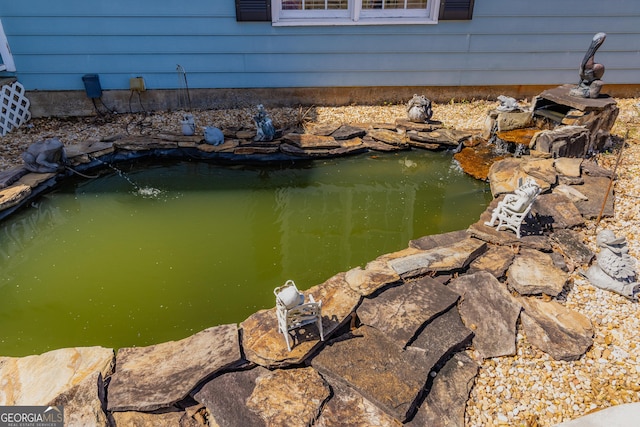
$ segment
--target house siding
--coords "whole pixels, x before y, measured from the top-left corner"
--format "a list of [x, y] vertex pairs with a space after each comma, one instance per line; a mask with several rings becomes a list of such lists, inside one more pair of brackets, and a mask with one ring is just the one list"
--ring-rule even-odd
[[546, 85], [557, 85], [577, 80], [577, 69], [594, 33], [607, 32], [607, 39], [596, 55], [607, 68], [604, 80], [610, 84], [640, 84], [640, 2], [636, 0], [597, 1], [593, 0], [539, 0], [532, 2], [505, 0], [477, 0], [471, 21], [444, 21], [434, 25], [295, 27], [274, 27], [268, 22], [236, 22], [234, 0], [193, 0], [186, 2], [159, 0], [113, 0], [106, 2], [32, 0], [24, 2], [0, 2], [0, 15], [17, 67], [16, 75], [28, 91], [83, 90], [82, 74], [99, 73], [103, 90], [129, 89], [129, 77], [143, 76], [148, 89], [177, 89], [181, 85], [175, 69], [178, 63], [186, 70], [190, 88], [247, 88], [409, 86]]

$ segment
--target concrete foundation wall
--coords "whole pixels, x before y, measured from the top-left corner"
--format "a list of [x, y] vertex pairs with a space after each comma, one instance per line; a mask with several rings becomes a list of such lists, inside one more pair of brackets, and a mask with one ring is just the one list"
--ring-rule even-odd
[[[481, 99], [494, 100], [500, 95], [511, 96], [518, 99], [530, 98], [551, 87], [540, 85], [528, 85], [524, 86], [494, 86], [380, 87], [312, 88], [208, 89], [193, 89], [188, 92], [192, 109], [214, 109], [254, 107], [258, 104], [263, 104], [267, 107], [296, 106], [313, 106], [380, 105], [387, 103], [405, 103], [415, 94], [423, 94], [436, 103], [477, 100]], [[148, 111], [165, 111], [188, 108], [187, 98], [185, 90], [151, 90], [139, 93], [122, 90], [103, 91], [102, 98], [96, 100], [95, 107], [84, 91], [36, 91], [26, 92], [31, 104], [30, 110], [33, 117], [59, 117], [96, 115], [96, 106], [102, 112], [109, 110], [121, 113]], [[640, 85], [605, 85], [602, 92], [614, 97], [623, 98], [640, 96]]]

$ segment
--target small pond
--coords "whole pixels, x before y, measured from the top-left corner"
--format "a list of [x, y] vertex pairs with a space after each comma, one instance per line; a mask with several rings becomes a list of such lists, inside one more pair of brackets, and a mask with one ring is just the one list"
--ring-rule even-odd
[[136, 194], [131, 184], [113, 172], [93, 180], [73, 178], [0, 224], [0, 356], [22, 356], [64, 347], [101, 345], [107, 347], [142, 346], [179, 339], [214, 325], [241, 322], [257, 310], [274, 306], [273, 288], [293, 278], [302, 290], [323, 282], [335, 274], [365, 264], [380, 255], [406, 248], [409, 240], [426, 235], [462, 229], [476, 221], [492, 198], [487, 184], [468, 177], [452, 162], [450, 153], [411, 151], [392, 154], [366, 155], [283, 166], [235, 166], [198, 162], [145, 162], [120, 166], [136, 184], [162, 190], [156, 198], [144, 198]]

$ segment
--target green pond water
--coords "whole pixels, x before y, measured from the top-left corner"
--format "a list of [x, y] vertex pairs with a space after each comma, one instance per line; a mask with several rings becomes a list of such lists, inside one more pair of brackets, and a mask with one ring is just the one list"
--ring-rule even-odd
[[19, 356], [41, 353], [55, 348], [98, 345], [113, 348], [147, 345], [184, 338], [203, 329], [220, 324], [239, 323], [259, 309], [274, 307], [273, 288], [292, 278], [302, 290], [321, 283], [337, 273], [365, 264], [378, 256], [406, 248], [410, 239], [465, 228], [478, 219], [492, 197], [487, 185], [465, 175], [451, 159], [451, 153], [409, 152], [374, 156], [368, 155], [285, 166], [225, 166], [197, 162], [128, 164], [121, 167], [137, 185], [162, 190], [157, 198], [142, 198], [126, 180], [114, 173], [94, 180], [72, 179], [0, 224], [0, 356]]

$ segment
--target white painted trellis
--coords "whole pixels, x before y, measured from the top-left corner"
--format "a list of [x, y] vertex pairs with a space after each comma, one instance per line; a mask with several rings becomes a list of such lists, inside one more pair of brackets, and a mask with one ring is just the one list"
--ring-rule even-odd
[[29, 111], [30, 101], [26, 97], [24, 88], [19, 82], [15, 81], [10, 84], [3, 85], [0, 94], [0, 105], [1, 109], [0, 116], [0, 135], [3, 136], [9, 132], [27, 122], [32, 117]]

